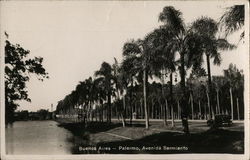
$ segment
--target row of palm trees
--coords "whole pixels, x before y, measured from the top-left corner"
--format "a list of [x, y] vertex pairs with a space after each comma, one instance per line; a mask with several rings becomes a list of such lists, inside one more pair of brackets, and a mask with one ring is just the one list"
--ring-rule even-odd
[[[140, 99], [143, 104], [143, 113], [145, 120], [145, 127], [149, 128], [149, 103], [148, 98], [153, 95], [148, 91], [152, 85], [148, 80], [160, 79], [161, 88], [158, 92], [159, 102], [164, 123], [166, 125], [167, 113], [169, 107], [172, 114], [172, 125], [174, 125], [174, 112], [173, 75], [179, 73], [180, 77], [180, 93], [178, 103], [179, 108], [178, 112], [181, 118], [185, 133], [189, 133], [188, 122], [189, 112], [189, 108], [188, 98], [190, 94], [187, 90], [186, 78], [188, 70], [196, 71], [201, 69], [205, 60], [207, 67], [207, 99], [208, 107], [211, 112], [209, 115], [210, 119], [215, 113], [216, 107], [213, 103], [212, 99], [212, 82], [210, 66], [211, 58], [216, 66], [221, 64], [220, 50], [230, 50], [237, 47], [231, 44], [225, 39], [218, 37], [219, 33], [219, 23], [208, 17], [201, 17], [196, 20], [189, 26], [185, 24], [180, 11], [171, 6], [165, 6], [158, 18], [162, 25], [146, 35], [144, 39], [130, 40], [124, 44], [122, 54], [124, 60], [120, 63], [115, 59], [113, 66], [104, 61], [99, 70], [95, 72], [94, 78], [89, 78], [84, 81], [79, 83], [74, 91], [58, 103], [57, 112], [63, 112], [73, 110], [78, 113], [83, 113], [83, 120], [86, 121], [95, 117], [99, 116], [99, 120], [103, 121], [104, 114], [110, 124], [112, 116], [112, 110], [116, 110], [116, 114], [122, 119], [123, 126], [125, 126], [126, 110], [130, 105], [131, 114], [135, 104], [133, 99]], [[168, 75], [168, 93], [166, 87], [166, 75]], [[222, 15], [221, 22], [226, 18]], [[193, 97], [191, 95], [191, 102]]]
[[[224, 71], [224, 76], [212, 76], [212, 95], [211, 100], [215, 106], [215, 114], [227, 114], [231, 113], [233, 118], [240, 119], [244, 118], [244, 98], [243, 94], [244, 86], [244, 77], [242, 71], [237, 70], [236, 65], [230, 64], [229, 68]], [[81, 82], [71, 94], [64, 99], [64, 103], [59, 103], [59, 104], [65, 112], [65, 114], [70, 114], [69, 112], [75, 111], [77, 112], [70, 113], [73, 115], [83, 112], [84, 106], [89, 107], [86, 97], [92, 97], [93, 101], [91, 106], [96, 106], [91, 110], [87, 110], [86, 107], [84, 113], [91, 112], [87, 118], [90, 120], [94, 119], [89, 117], [99, 118], [100, 122], [104, 120], [99, 117], [109, 117], [101, 112], [107, 112], [107, 98], [105, 95], [105, 91], [101, 92], [100, 83], [101, 82], [99, 78], [93, 80], [90, 78], [83, 83]], [[164, 119], [164, 124], [166, 125], [166, 119], [173, 118], [179, 119], [181, 109], [179, 105], [181, 90], [179, 82], [172, 86], [172, 95], [170, 95], [171, 81], [166, 84], [155, 82], [151, 83], [148, 83], [148, 95], [147, 102], [148, 106], [149, 118]], [[208, 102], [209, 96], [205, 77], [206, 73], [204, 69], [192, 71], [186, 83], [186, 87], [188, 95], [189, 113], [189, 119], [207, 119], [211, 112]], [[116, 92], [117, 87], [113, 84], [112, 95], [113, 101], [111, 107], [111, 114], [113, 118], [121, 118], [120, 114], [122, 110], [119, 106], [124, 106], [124, 117], [129, 118], [131, 123], [135, 112], [137, 118], [144, 118], [143, 101], [143, 89], [142, 82], [138, 83], [140, 77], [137, 77], [133, 87], [131, 85], [127, 87], [127, 93], [120, 99], [120, 92]], [[93, 95], [98, 95], [98, 93], [103, 93], [104, 97], [98, 97], [94, 98]], [[74, 108], [71, 102], [75, 101], [76, 101]], [[78, 105], [83, 103], [82, 99], [86, 101], [83, 105]], [[75, 98], [70, 101], [68, 101], [70, 97]], [[172, 98], [172, 107], [169, 103]], [[115, 74], [115, 70], [113, 68], [113, 74]], [[84, 97], [80, 97], [79, 95], [85, 95]], [[77, 121], [77, 116], [73, 118]], [[121, 104], [125, 101], [125, 105]], [[87, 91], [91, 89], [91, 92]], [[231, 96], [233, 92], [234, 96]], [[166, 105], [166, 111], [164, 110]]]

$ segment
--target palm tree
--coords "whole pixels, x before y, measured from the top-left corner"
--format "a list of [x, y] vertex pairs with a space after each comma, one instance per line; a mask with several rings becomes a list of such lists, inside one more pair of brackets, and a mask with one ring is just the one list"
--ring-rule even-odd
[[98, 106], [99, 121], [103, 122], [103, 109], [104, 111], [103, 103], [106, 98], [105, 88], [104, 81], [103, 77], [98, 77], [100, 78], [96, 78], [94, 81], [96, 93], [97, 95], [96, 94], [97, 98], [96, 96], [98, 102], [99, 108]]
[[[226, 70], [224, 70], [224, 75], [228, 83], [230, 88], [229, 88], [231, 104], [231, 117], [233, 121], [234, 117], [234, 109], [233, 92], [234, 91], [238, 88], [243, 88], [242, 84], [243, 85], [244, 84], [243, 80], [244, 82], [243, 75], [242, 76], [243, 72], [244, 71], [239, 71], [236, 67], [235, 65], [231, 64], [230, 64], [228, 69]], [[238, 107], [237, 110], [239, 110]]]
[[100, 70], [99, 70], [95, 72], [95, 76], [100, 77], [103, 79], [104, 84], [107, 96], [107, 122], [110, 123], [111, 123], [111, 103], [112, 87], [112, 83], [113, 77], [112, 72], [112, 68], [110, 64], [106, 62], [103, 62], [101, 66]]
[[[72, 99], [72, 103], [71, 112], [74, 116], [77, 112], [76, 110], [78, 109], [76, 109], [78, 104], [79, 94], [79, 93], [76, 89], [72, 91], [71, 93]], [[73, 119], [76, 121], [77, 121], [77, 119]]]
[[[112, 67], [114, 78], [115, 87], [116, 91], [116, 94], [118, 106], [118, 117], [119, 115], [122, 119], [122, 123], [124, 128], [126, 124], [125, 119], [126, 102], [125, 101], [125, 93], [123, 96], [123, 105], [120, 105], [121, 100], [121, 96], [120, 95], [124, 93], [128, 86], [127, 80], [129, 79], [127, 75], [126, 75], [124, 70], [125, 68], [124, 64], [121, 66], [120, 67], [116, 58], [114, 58], [114, 65], [113, 63]], [[124, 107], [121, 107], [122, 106]]]
[[131, 71], [133, 71], [132, 73], [144, 72], [143, 73], [143, 95], [144, 103], [145, 121], [145, 127], [148, 128], [149, 128], [149, 121], [147, 105], [147, 92], [148, 74], [148, 63], [149, 59], [147, 49], [148, 49], [147, 46], [146, 41], [145, 41], [138, 39], [137, 41], [133, 40], [124, 44], [123, 51], [123, 55], [127, 61], [128, 59], [132, 64], [133, 62], [133, 67]]
[[86, 106], [88, 98], [88, 91], [86, 86], [86, 81], [81, 81], [83, 82], [79, 82], [79, 83], [76, 87], [76, 89], [75, 89], [78, 94], [78, 98], [77, 102], [78, 108], [77, 106], [78, 114], [82, 115], [79, 118], [79, 120], [84, 122], [84, 125], [87, 125], [87, 119], [86, 114], [87, 116], [87, 110]]
[[[227, 42], [227, 40], [218, 38], [216, 36], [218, 29], [218, 24], [212, 19], [208, 17], [201, 17], [193, 22], [191, 26], [191, 31], [199, 37], [201, 43], [200, 48], [203, 51], [198, 53], [198, 55], [195, 55], [196, 56], [198, 56], [196, 63], [203, 63], [203, 54], [205, 54], [207, 65], [208, 86], [208, 98], [209, 104], [211, 104], [209, 107], [212, 113], [211, 115], [210, 113], [210, 117], [211, 119], [214, 114], [215, 108], [213, 104], [211, 103], [212, 95], [211, 90], [212, 92], [211, 68], [210, 70], [210, 59], [214, 58], [213, 59], [213, 63], [216, 65], [220, 65], [221, 61], [219, 50], [226, 50], [233, 49], [236, 47], [235, 46]], [[191, 55], [192, 56], [194, 56], [194, 55], [195, 54]]]
[[[234, 32], [241, 29], [244, 25], [245, 17], [245, 6], [243, 5], [233, 5], [235, 6], [228, 7], [225, 13], [221, 16], [220, 21], [221, 28], [225, 31], [226, 36], [233, 33]], [[244, 31], [243, 31], [240, 36], [240, 39], [244, 38]]]
[[173, 53], [178, 53], [180, 57], [180, 61], [179, 59], [180, 64], [179, 68], [181, 80], [181, 86], [182, 94], [180, 103], [182, 110], [182, 123], [184, 128], [184, 132], [188, 134], [189, 134], [188, 123], [188, 109], [186, 95], [185, 78], [186, 74], [185, 69], [185, 57], [189, 54], [194, 54], [199, 51], [196, 44], [198, 42], [196, 39], [196, 35], [192, 34], [185, 26], [182, 16], [182, 13], [178, 10], [171, 6], [165, 6], [159, 16], [159, 21], [163, 22], [164, 26], [170, 37], [170, 40], [166, 47], [168, 49]]
[[85, 109], [86, 105], [85, 105], [87, 102], [87, 98], [88, 92], [86, 86], [86, 81], [81, 81], [83, 82], [78, 82], [80, 83], [76, 86], [76, 90], [77, 90], [79, 95], [78, 102], [79, 105], [78, 110], [82, 116], [83, 117], [79, 120], [83, 120], [85, 123], [86, 117], [86, 107]]
[[[154, 70], [154, 75], [158, 76], [160, 70], [164, 73], [160, 73], [160, 77], [158, 77], [162, 79], [162, 86], [164, 86], [164, 81], [166, 74], [166, 72], [169, 73], [169, 78], [170, 78], [169, 82], [170, 94], [170, 103], [172, 118], [172, 128], [174, 125], [174, 121], [173, 102], [173, 72], [175, 72], [175, 64], [176, 66], [175, 59], [176, 55], [174, 51], [173, 53], [169, 47], [168, 49], [168, 44], [170, 43], [171, 39], [171, 35], [165, 27], [161, 27], [157, 29], [156, 29], [150, 34], [146, 38], [151, 39], [151, 43], [153, 44], [152, 50], [153, 54], [154, 55], [152, 60], [151, 61], [152, 66], [152, 70]], [[166, 125], [166, 117], [164, 114], [164, 125]], [[164, 89], [162, 87], [162, 93], [165, 97]], [[164, 108], [164, 113], [166, 113], [166, 105]]]
[[163, 86], [159, 83], [154, 82], [148, 86], [149, 93], [148, 100], [151, 100], [151, 118], [157, 118], [161, 117], [160, 114], [161, 116], [162, 107], [161, 109], [162, 99], [165, 98], [162, 94], [162, 90], [161, 86]]
[[217, 113], [220, 114], [221, 114], [222, 108], [221, 110], [220, 101], [220, 92], [222, 91], [221, 89], [222, 87], [225, 83], [225, 78], [221, 76], [213, 76], [213, 84], [215, 87], [216, 93], [217, 109]]
[[206, 76], [206, 72], [205, 69], [200, 66], [194, 66], [192, 69], [192, 71], [188, 80], [186, 80], [190, 82], [188, 84], [189, 86], [191, 95], [189, 95], [193, 98], [191, 100], [192, 104], [194, 100], [194, 102], [198, 102], [199, 116], [202, 116], [201, 102], [206, 100], [204, 98], [204, 97], [206, 89], [203, 85], [203, 83], [202, 78]]
[[84, 81], [86, 81], [86, 86], [88, 91], [88, 95], [89, 111], [89, 120], [90, 118], [92, 122], [93, 120], [93, 115], [94, 117], [93, 113], [94, 109], [93, 111], [93, 106], [95, 102], [95, 99], [97, 99], [96, 96], [97, 98], [97, 94], [94, 81], [93, 81], [92, 77], [90, 77]]

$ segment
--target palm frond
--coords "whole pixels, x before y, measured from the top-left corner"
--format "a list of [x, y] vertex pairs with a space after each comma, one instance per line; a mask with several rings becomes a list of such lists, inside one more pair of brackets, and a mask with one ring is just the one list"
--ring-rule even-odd
[[140, 41], [139, 40], [137, 41], [132, 40], [130, 41], [125, 43], [123, 47], [123, 56], [128, 56], [132, 54], [139, 54], [141, 53], [140, 44], [139, 45]]
[[218, 48], [218, 49], [223, 50], [231, 50], [236, 48], [236, 46], [235, 45], [230, 43], [225, 39], [218, 39], [216, 40], [216, 44]]
[[216, 21], [209, 17], [207, 17], [203, 16], [199, 18], [193, 22], [190, 28], [192, 31], [193, 32], [199, 35], [201, 35], [209, 37], [214, 37], [218, 30], [218, 26]]
[[196, 33], [191, 33], [187, 35], [184, 42], [185, 49], [187, 54], [185, 54], [185, 63], [188, 68], [189, 68], [194, 65], [197, 66], [203, 63], [203, 59], [202, 56], [204, 51], [203, 44], [202, 40], [200, 35]]
[[112, 68], [110, 64], [106, 62], [103, 62], [100, 69], [99, 70], [95, 72], [95, 76], [102, 76], [106, 77], [109, 76], [110, 77], [112, 73]]
[[243, 31], [240, 36], [240, 42], [245, 36], [245, 31]]
[[184, 22], [182, 17], [182, 13], [178, 10], [177, 10], [172, 6], [167, 6], [165, 7], [164, 7], [162, 12], [159, 15], [159, 21], [163, 22], [166, 25], [172, 27], [176, 32], [181, 33], [179, 32], [183, 32], [185, 31]]
[[243, 5], [234, 5], [234, 6], [227, 8], [227, 10], [222, 16], [220, 19], [221, 30], [224, 30], [226, 35], [226, 36], [240, 29], [244, 25], [245, 13], [245, 6]]
[[213, 62], [214, 64], [219, 66], [221, 63], [222, 59], [219, 53], [216, 53], [214, 57], [212, 58], [214, 58]]

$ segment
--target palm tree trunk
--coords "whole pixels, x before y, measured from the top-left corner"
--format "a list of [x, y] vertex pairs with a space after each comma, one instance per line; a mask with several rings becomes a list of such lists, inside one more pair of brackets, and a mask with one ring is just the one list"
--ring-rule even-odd
[[171, 103], [171, 114], [172, 122], [171, 120], [172, 124], [172, 127], [176, 126], [175, 125], [174, 118], [174, 114], [173, 105]]
[[219, 90], [218, 89], [216, 90], [217, 96], [217, 104], [218, 110], [218, 114], [220, 114], [220, 107], [219, 94]]
[[131, 102], [130, 115], [130, 125], [132, 125], [133, 113], [133, 105], [132, 100], [130, 100]]
[[108, 97], [108, 104], [107, 108], [108, 106], [107, 110], [108, 114], [107, 112], [107, 122], [110, 123], [111, 123], [111, 94], [109, 90]]
[[139, 109], [140, 112], [138, 114], [138, 119], [142, 119], [143, 115], [143, 108], [142, 101], [143, 100], [139, 99], [139, 107], [138, 105]]
[[101, 122], [105, 121], [104, 120], [105, 113], [103, 112], [105, 112], [103, 103], [101, 106], [102, 106], [101, 109]]
[[167, 122], [168, 118], [168, 102], [166, 98], [165, 100], [165, 121], [166, 125], [165, 123], [166, 127], [168, 124]]
[[134, 113], [136, 114], [133, 114], [133, 118], [136, 119], [137, 119], [137, 116], [139, 112], [137, 105], [137, 101], [135, 99], [134, 106]]
[[144, 117], [144, 113], [143, 104], [143, 99], [140, 99], [141, 113], [141, 119], [145, 118]]
[[115, 116], [118, 120], [119, 119], [118, 110], [116, 105], [115, 107], [115, 113], [114, 118]]
[[239, 101], [238, 96], [236, 100], [237, 100], [237, 110], [238, 120], [240, 120], [239, 105]]
[[171, 71], [170, 76], [170, 99], [171, 113], [172, 123], [172, 127], [174, 127], [175, 126], [174, 121], [174, 112], [173, 105], [174, 107], [173, 102], [173, 76]]
[[193, 97], [191, 92], [190, 94], [190, 98], [191, 108], [192, 116], [192, 120], [194, 120], [194, 114], [193, 101]]
[[204, 112], [205, 116], [204, 117], [206, 121], [207, 119], [207, 108], [205, 104], [204, 106]]
[[90, 114], [91, 122], [93, 122], [93, 117], [94, 119], [93, 114], [93, 108], [91, 100], [90, 103]]
[[126, 105], [125, 96], [124, 94], [123, 101], [123, 109], [121, 113], [121, 115], [123, 127], [125, 127], [126, 122], [125, 121], [125, 117]]
[[155, 112], [154, 108], [154, 104], [153, 97], [151, 99], [151, 118], [154, 119], [154, 112]]
[[214, 109], [212, 103], [211, 105], [211, 101], [212, 93], [211, 95], [212, 84], [211, 77], [210, 62], [210, 57], [207, 53], [206, 57], [207, 63], [208, 80], [208, 93], [209, 99], [208, 99], [209, 101], [210, 119], [213, 117], [214, 117]]
[[[165, 103], [165, 106], [163, 103], [163, 120], [164, 126], [167, 126], [167, 112], [166, 111], [167, 103]], [[166, 100], [165, 99], [165, 101], [166, 101]]]
[[164, 119], [163, 114], [163, 107], [161, 103], [160, 99], [158, 99], [159, 109], [160, 107], [159, 116], [158, 118], [160, 119]]
[[132, 125], [133, 111], [133, 102], [132, 97], [133, 83], [133, 79], [131, 79], [131, 89], [129, 94], [130, 98], [130, 125]]
[[180, 111], [181, 113], [180, 108], [179, 100], [177, 100], [178, 113], [178, 119], [180, 119]]
[[231, 119], [234, 120], [234, 116], [233, 118], [234, 115], [233, 110], [233, 104], [234, 106], [233, 101], [232, 88], [230, 85], [230, 93], [231, 107]]
[[165, 70], [163, 68], [162, 73], [163, 71], [162, 76], [163, 74], [162, 79], [162, 94], [165, 100], [165, 106], [164, 104], [162, 105], [163, 107], [162, 106], [163, 112], [163, 122], [164, 126], [167, 126], [167, 99], [166, 101], [165, 97], [166, 99], [164, 89], [165, 82], [165, 78], [164, 80], [165, 76], [164, 78], [165, 74]]
[[[125, 93], [124, 96], [122, 99], [123, 104], [121, 108], [120, 105], [118, 104], [120, 106], [118, 106], [115, 108], [119, 110], [117, 112], [116, 110], [117, 117], [118, 115], [118, 121], [120, 116], [121, 118], [123, 127], [125, 127], [125, 118], [124, 113], [126, 104], [125, 103]], [[120, 102], [120, 94], [118, 88], [117, 89], [117, 101]]]
[[98, 119], [98, 113], [96, 108], [95, 110], [95, 120], [97, 123]]
[[149, 127], [149, 120], [147, 108], [147, 90], [146, 92], [147, 86], [146, 87], [147, 83], [147, 73], [146, 69], [144, 69], [143, 74], [143, 92], [144, 96], [143, 94], [144, 99], [144, 103], [145, 117], [145, 128], [148, 129]]
[[99, 110], [99, 120], [101, 123], [102, 119], [101, 117], [102, 115], [102, 107], [101, 98], [99, 96], [99, 105], [100, 103]]
[[199, 107], [199, 119], [201, 119], [201, 114], [202, 116], [201, 112], [201, 109], [200, 98], [198, 103]]
[[180, 52], [181, 65], [180, 69], [181, 75], [181, 82], [182, 94], [181, 99], [182, 97], [181, 102], [182, 114], [181, 119], [182, 117], [182, 123], [184, 130], [185, 133], [188, 134], [189, 134], [188, 119], [188, 110], [186, 98], [185, 80], [185, 68], [184, 53], [182, 52]]
[[160, 99], [158, 99], [159, 110], [158, 119], [161, 119], [162, 117], [162, 105], [160, 101]]
[[209, 111], [209, 119], [212, 119], [211, 113], [211, 109], [210, 104], [211, 106], [210, 101], [210, 97], [208, 91], [206, 92], [207, 94], [207, 103]]

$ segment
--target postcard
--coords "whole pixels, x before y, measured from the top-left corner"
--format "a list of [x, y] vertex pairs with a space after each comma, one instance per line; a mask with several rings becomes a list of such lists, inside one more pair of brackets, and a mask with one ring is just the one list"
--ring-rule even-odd
[[234, 1], [228, 0], [200, 1], [128, 1], [0, 1], [1, 87], [1, 159], [188, 159], [249, 159], [249, 2], [245, 0]]

